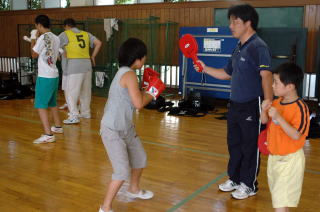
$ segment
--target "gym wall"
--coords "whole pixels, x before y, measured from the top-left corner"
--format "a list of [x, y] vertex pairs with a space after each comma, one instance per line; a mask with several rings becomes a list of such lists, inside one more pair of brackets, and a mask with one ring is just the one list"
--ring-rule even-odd
[[[0, 11], [0, 28], [2, 33], [0, 33], [1, 46], [0, 51], [0, 57], [18, 57], [17, 30], [17, 24], [32, 24], [35, 17], [39, 14], [47, 14], [51, 19], [62, 20], [68, 17], [71, 17], [77, 20], [83, 20], [89, 18], [116, 18], [120, 19], [135, 18], [146, 18], [150, 16], [155, 16], [160, 17], [160, 22], [171, 21], [179, 23], [179, 26], [214, 26], [215, 16], [215, 9], [227, 8], [232, 5], [246, 2], [256, 7], [260, 8], [265, 7], [269, 8], [274, 7], [303, 7], [303, 27], [308, 28], [307, 43], [307, 51], [306, 70], [314, 72], [316, 48], [316, 33], [320, 25], [320, 1], [318, 0], [266, 0], [249, 0], [245, 1], [217, 1], [195, 2], [169, 3], [140, 4], [130, 5], [99, 6], [89, 7], [78, 7], [55, 9], [27, 10], [17, 11]], [[178, 54], [174, 53], [175, 57], [174, 60], [178, 65]], [[173, 49], [178, 53], [178, 45]]]

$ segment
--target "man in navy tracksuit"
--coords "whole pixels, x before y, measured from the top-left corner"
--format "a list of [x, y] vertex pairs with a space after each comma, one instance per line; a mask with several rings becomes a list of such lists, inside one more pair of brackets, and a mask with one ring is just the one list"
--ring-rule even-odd
[[231, 92], [229, 108], [227, 118], [227, 138], [228, 148], [230, 156], [228, 166], [228, 173], [229, 179], [218, 186], [221, 191], [234, 191], [230, 194], [237, 199], [244, 199], [257, 194], [257, 176], [259, 168], [260, 159], [257, 144], [260, 126], [259, 118], [260, 114], [259, 109], [263, 98], [273, 100], [272, 83], [272, 72], [270, 71], [271, 61], [271, 56], [268, 48], [264, 41], [257, 36], [256, 32], [259, 16], [252, 6], [246, 4], [244, 5], [237, 5], [229, 8], [228, 15], [230, 22], [230, 29], [234, 37], [240, 40], [234, 51], [231, 58], [228, 63], [223, 69], [219, 69], [208, 67], [200, 60], [204, 72], [216, 78], [224, 80], [231, 79]]

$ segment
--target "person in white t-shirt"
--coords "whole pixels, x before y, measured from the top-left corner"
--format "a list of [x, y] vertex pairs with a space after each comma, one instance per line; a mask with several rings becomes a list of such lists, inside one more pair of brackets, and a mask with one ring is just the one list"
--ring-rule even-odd
[[[59, 79], [59, 75], [58, 70], [56, 66], [56, 62], [59, 54], [59, 48], [60, 42], [59, 38], [50, 31], [50, 19], [45, 15], [38, 15], [35, 20], [35, 27], [37, 28], [31, 31], [31, 54], [33, 58], [38, 58], [38, 74], [36, 83], [35, 96], [35, 100], [34, 107], [38, 109], [39, 114], [45, 133], [39, 138], [33, 141], [33, 143], [37, 144], [53, 142], [55, 141], [55, 137], [52, 133], [63, 133], [63, 129], [61, 126], [61, 122], [58, 114], [57, 101], [57, 96]], [[54, 126], [50, 127], [48, 115], [48, 108], [50, 108], [53, 116], [54, 122]]]

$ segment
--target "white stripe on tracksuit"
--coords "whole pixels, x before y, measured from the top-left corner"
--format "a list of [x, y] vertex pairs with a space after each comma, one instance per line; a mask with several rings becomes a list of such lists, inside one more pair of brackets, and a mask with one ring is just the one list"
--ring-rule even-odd
[[[256, 165], [257, 163], [256, 167], [255, 178], [253, 182], [253, 191], [257, 190], [256, 189], [255, 182], [256, 184], [257, 178], [257, 174], [259, 167], [259, 163], [260, 153], [259, 148], [257, 148], [257, 152]], [[262, 102], [261, 101], [261, 97], [258, 97], [259, 101], [259, 114], [261, 117], [262, 109], [261, 111], [261, 106]], [[261, 121], [259, 117], [259, 133], [260, 135], [261, 127]]]

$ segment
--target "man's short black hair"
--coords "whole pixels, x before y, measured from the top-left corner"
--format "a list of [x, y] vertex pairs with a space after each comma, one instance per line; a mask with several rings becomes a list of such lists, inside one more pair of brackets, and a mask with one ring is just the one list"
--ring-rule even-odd
[[65, 25], [63, 26], [75, 27], [76, 25], [76, 24], [75, 20], [71, 18], [66, 18], [68, 19], [65, 19], [63, 23]]
[[259, 20], [259, 16], [255, 9], [251, 5], [247, 4], [242, 4], [240, 5], [236, 5], [229, 8], [228, 13], [228, 20], [232, 16], [239, 18], [244, 22], [251, 21], [251, 25], [252, 29], [256, 31], [257, 29], [258, 24]]
[[119, 65], [120, 67], [125, 66], [131, 67], [131, 66], [136, 60], [137, 59], [142, 59], [143, 57], [147, 55], [147, 48], [143, 41], [140, 40], [136, 38], [130, 38], [126, 40], [120, 47], [118, 55], [118, 59]]
[[280, 81], [285, 85], [292, 84], [294, 84], [297, 91], [303, 81], [304, 75], [304, 73], [301, 68], [297, 65], [291, 62], [287, 62], [289, 63], [284, 63], [279, 66], [275, 69], [273, 73], [276, 74], [280, 75], [279, 76]]
[[38, 24], [40, 24], [45, 28], [49, 29], [51, 24], [49, 17], [45, 15], [38, 15], [35, 19], [35, 23]]

